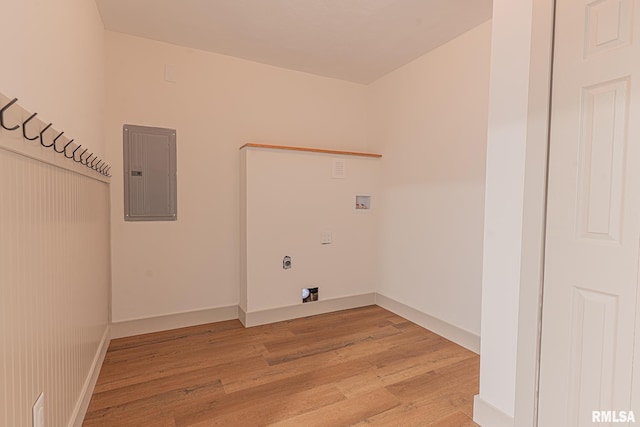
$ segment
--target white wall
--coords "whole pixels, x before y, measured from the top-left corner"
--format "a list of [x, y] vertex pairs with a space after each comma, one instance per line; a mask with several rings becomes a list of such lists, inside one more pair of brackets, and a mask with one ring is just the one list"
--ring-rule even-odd
[[[530, 16], [531, 10], [515, 4], [497, 3], [494, 8], [491, 66], [491, 87], [489, 109], [489, 129], [488, 133], [483, 276], [483, 295], [480, 397], [510, 417], [514, 415], [518, 303], [518, 289], [520, 274], [526, 123], [528, 92], [529, 49], [519, 48], [530, 41]], [[483, 376], [491, 376], [491, 381], [486, 380]]]
[[[301, 305], [301, 288], [319, 287], [319, 300], [323, 301], [365, 294], [373, 294], [377, 272], [377, 238], [378, 182], [381, 159], [368, 157], [248, 147], [243, 149], [246, 165], [246, 252], [247, 265], [246, 275], [246, 300], [239, 304], [248, 314], [257, 311]], [[335, 158], [346, 164], [346, 178], [332, 178], [332, 163]], [[355, 198], [357, 194], [370, 196], [371, 210], [355, 210]], [[329, 244], [321, 244], [321, 234], [325, 231], [331, 232], [333, 242]], [[292, 269], [282, 269], [283, 256], [291, 256]]]
[[[11, 132], [0, 130], [0, 372], [0, 426], [31, 427], [31, 408], [40, 392], [44, 392], [45, 419], [49, 426], [65, 426], [82, 419], [85, 397], [90, 396], [90, 383], [108, 338], [109, 247], [108, 184], [75, 172], [72, 161], [71, 170], [65, 169], [65, 160], [51, 162], [52, 150], [21, 139], [21, 130]], [[94, 2], [83, 0], [65, 0], [54, 2], [23, 0], [2, 3], [0, 34], [2, 42], [2, 65], [0, 69], [0, 94], [19, 98], [19, 104], [31, 112], [37, 111], [43, 119], [54, 122], [54, 126], [102, 156], [104, 152], [102, 120], [104, 94], [103, 27]], [[24, 110], [13, 106], [8, 113], [10, 125], [19, 117], [26, 118]], [[30, 158], [20, 155], [23, 147], [28, 148]], [[0, 95], [0, 106], [9, 100]]]
[[382, 78], [370, 86], [370, 137], [373, 150], [383, 153], [380, 253], [378, 293], [476, 335], [480, 333], [480, 305], [482, 262], [482, 242], [486, 137], [491, 23], [487, 22]]
[[[239, 303], [239, 147], [247, 142], [253, 142], [365, 151], [366, 145], [366, 86], [359, 85], [282, 69], [224, 56], [115, 33], [106, 32], [107, 113], [106, 132], [109, 157], [114, 163], [112, 187], [113, 320], [117, 322], [182, 312], [234, 305]], [[123, 222], [122, 162], [122, 127], [124, 123], [173, 128], [177, 129], [178, 187], [178, 222]], [[175, 67], [177, 83], [164, 82], [164, 64], [171, 64]]]
[[[494, 0], [488, 136], [482, 306], [480, 394], [476, 397], [473, 420], [484, 426], [512, 426], [534, 426], [539, 301], [542, 278], [542, 249], [544, 234], [544, 203], [550, 72], [551, 37], [553, 2], [548, 0], [517, 2], [506, 0]], [[516, 371], [520, 385], [516, 394]]]
[[40, 117], [53, 123], [55, 128], [64, 130], [66, 134], [104, 159], [105, 150], [103, 139], [104, 90], [104, 50], [103, 46], [104, 30], [96, 5], [93, 1], [77, 0], [47, 1], [22, 0], [2, 2], [2, 23], [0, 30], [2, 41], [2, 65], [0, 69], [0, 92], [11, 98], [16, 97], [26, 110], [39, 113]]
[[[529, 87], [525, 163], [523, 213], [522, 248], [519, 293], [515, 404], [514, 425], [525, 427], [534, 427], [536, 422], [538, 366], [539, 351], [540, 311], [543, 275], [546, 204], [546, 183], [549, 121], [554, 10], [555, 2], [551, 0], [534, 0], [532, 4], [531, 45], [531, 55], [529, 73]], [[484, 380], [492, 381], [485, 371]], [[506, 16], [500, 19], [511, 19]]]

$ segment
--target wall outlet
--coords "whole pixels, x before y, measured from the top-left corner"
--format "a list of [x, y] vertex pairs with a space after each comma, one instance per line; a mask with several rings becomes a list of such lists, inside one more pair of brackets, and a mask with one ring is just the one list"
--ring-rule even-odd
[[176, 69], [175, 65], [171, 64], [165, 64], [164, 77], [165, 81], [168, 82], [176, 83], [177, 81], [177, 76]]
[[44, 394], [40, 393], [34, 404], [32, 408], [32, 427], [45, 427], [44, 410]]
[[283, 259], [283, 269], [290, 269], [292, 266], [292, 262], [291, 257], [287, 256], [286, 255]]

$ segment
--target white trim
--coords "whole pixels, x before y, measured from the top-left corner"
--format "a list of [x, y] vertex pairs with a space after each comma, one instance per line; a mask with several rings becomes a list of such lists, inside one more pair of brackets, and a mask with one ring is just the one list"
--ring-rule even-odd
[[246, 327], [246, 313], [239, 305], [238, 308], [238, 318], [243, 325], [244, 326]]
[[404, 304], [380, 294], [376, 294], [376, 304], [382, 307], [447, 339], [477, 354], [480, 352], [480, 336], [464, 329], [430, 315]]
[[540, 347], [542, 291], [544, 271], [544, 248], [546, 225], [546, 193], [549, 123], [554, 21], [554, 2], [551, 0], [533, 1], [531, 33], [531, 54], [529, 72], [529, 95], [525, 160], [519, 297], [515, 387], [514, 419], [519, 427], [533, 427], [537, 425], [537, 393]]
[[112, 339], [162, 331], [216, 322], [237, 319], [239, 310], [237, 305], [215, 308], [163, 315], [153, 317], [122, 321], [112, 323], [111, 328]]
[[[110, 178], [69, 159], [65, 158], [62, 154], [57, 153], [50, 149], [41, 146], [39, 141], [27, 141], [22, 138], [11, 138], [2, 136], [0, 139], [0, 149], [54, 166], [77, 173], [104, 183], [110, 184]], [[54, 135], [54, 131], [46, 131], [48, 136], [50, 132]], [[84, 151], [84, 146], [79, 152]], [[17, 130], [14, 132], [21, 132], [21, 130]], [[92, 152], [89, 149], [88, 153]], [[10, 131], [3, 131], [7, 133]]]
[[479, 395], [475, 395], [474, 398], [473, 421], [483, 427], [514, 427], [514, 419], [485, 401]]
[[[16, 143], [16, 140], [10, 140], [6, 138], [0, 138], [0, 149], [50, 165], [58, 167], [96, 180], [109, 185], [112, 179], [77, 163], [52, 150], [48, 152], [45, 151], [45, 148], [39, 145], [35, 145], [34, 141], [27, 141], [32, 145], [28, 145], [24, 142]], [[83, 148], [80, 152], [84, 151]]]
[[375, 293], [364, 294], [317, 301], [316, 302], [302, 303], [290, 306], [251, 312], [245, 312], [239, 308], [240, 318], [245, 327], [250, 327], [298, 318], [342, 310], [366, 306], [375, 304]]
[[[5, 111], [5, 120], [8, 126], [19, 125], [18, 129], [11, 131], [0, 128], [0, 148], [32, 159], [78, 173], [105, 183], [110, 183], [109, 178], [56, 152], [50, 147], [42, 147], [39, 138], [33, 142], [23, 138], [23, 123], [31, 114], [22, 107], [18, 102]], [[37, 115], [29, 124], [29, 134], [38, 135], [46, 125]], [[52, 138], [60, 132], [51, 126], [46, 132], [47, 144], [51, 142]], [[4, 106], [12, 100], [0, 92], [0, 106]], [[68, 150], [73, 151], [78, 145], [72, 142]], [[69, 141], [66, 134], [59, 143]], [[84, 145], [80, 152], [84, 151], [84, 147], [89, 149], [87, 153], [94, 151]], [[100, 155], [100, 160], [104, 160]]]
[[84, 384], [80, 395], [70, 419], [69, 426], [77, 427], [81, 427], [95, 387], [102, 365], [108, 349], [111, 338], [110, 335], [110, 327], [107, 325], [101, 341]]
[[247, 312], [239, 306], [233, 306], [170, 314], [146, 318], [135, 319], [112, 323], [111, 328], [112, 339], [179, 328], [227, 320], [238, 319], [246, 327], [250, 327], [343, 310], [371, 305], [377, 305], [392, 312], [474, 352], [479, 354], [480, 342], [480, 336], [427, 314], [392, 299], [376, 293], [363, 294], [324, 300], [251, 312]]

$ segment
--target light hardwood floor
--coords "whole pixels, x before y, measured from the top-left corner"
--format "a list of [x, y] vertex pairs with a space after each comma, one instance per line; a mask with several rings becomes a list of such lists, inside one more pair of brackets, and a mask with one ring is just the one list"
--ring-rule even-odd
[[349, 426], [353, 425], [458, 427], [477, 426], [471, 420], [473, 396], [478, 393], [479, 356], [376, 305], [245, 329], [237, 320], [113, 340], [107, 353], [83, 426], [192, 426]]

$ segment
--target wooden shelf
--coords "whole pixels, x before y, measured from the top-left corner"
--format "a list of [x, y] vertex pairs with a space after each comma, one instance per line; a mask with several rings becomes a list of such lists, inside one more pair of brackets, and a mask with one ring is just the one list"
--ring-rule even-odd
[[284, 150], [300, 151], [321, 153], [328, 154], [348, 155], [366, 157], [381, 158], [382, 154], [367, 153], [347, 151], [335, 150], [320, 149], [303, 147], [287, 146], [274, 145], [266, 144], [248, 143], [243, 145], [240, 149], [247, 148], [262, 148]]

